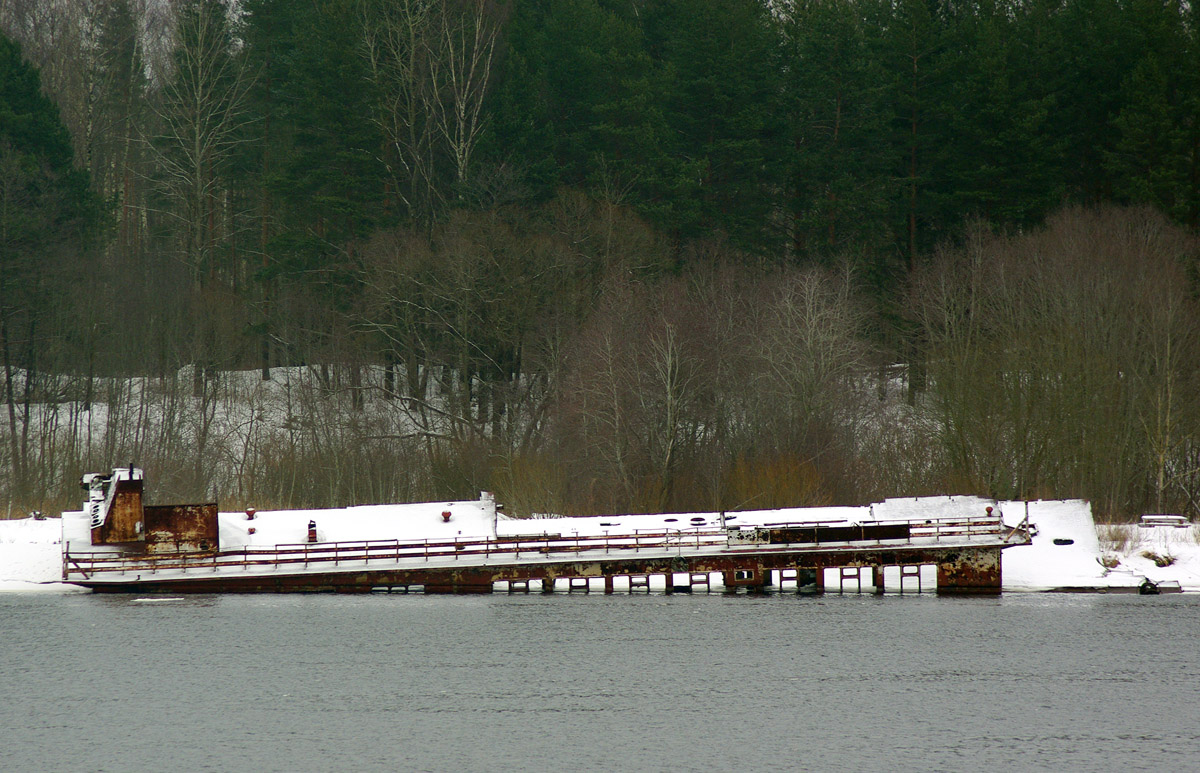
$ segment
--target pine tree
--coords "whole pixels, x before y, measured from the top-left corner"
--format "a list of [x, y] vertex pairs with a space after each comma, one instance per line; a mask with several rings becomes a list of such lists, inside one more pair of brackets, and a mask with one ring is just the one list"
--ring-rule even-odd
[[884, 83], [893, 123], [888, 143], [895, 175], [899, 183], [899, 194], [893, 203], [899, 254], [903, 256], [905, 275], [910, 274], [924, 251], [947, 236], [945, 216], [934, 193], [944, 150], [947, 116], [947, 49], [950, 43], [946, 28], [947, 5], [939, 0], [900, 0], [895, 4], [882, 0], [872, 6], [868, 16], [882, 33], [876, 41], [876, 55], [887, 73]]
[[284, 359], [328, 359], [347, 350], [335, 337], [343, 323], [341, 318], [354, 301], [362, 241], [379, 225], [388, 222], [386, 172], [382, 160], [383, 139], [373, 119], [376, 94], [368, 74], [359, 4], [350, 0], [326, 0], [300, 4], [263, 1], [248, 6], [246, 63], [259, 80], [250, 102], [259, 120], [255, 149], [260, 156], [245, 162], [246, 174], [256, 179], [258, 235], [255, 249], [262, 252], [262, 268], [255, 274], [269, 300], [269, 319], [260, 318], [257, 327], [261, 335], [269, 326], [271, 337], [287, 347]]
[[294, 53], [293, 3], [282, 0], [247, 0], [244, 6], [243, 43], [242, 57], [247, 70], [253, 77], [247, 96], [247, 112], [252, 130], [240, 148], [235, 167], [240, 187], [253, 201], [251, 207], [255, 223], [252, 244], [248, 249], [256, 267], [249, 272], [255, 297], [252, 332], [258, 339], [258, 357], [262, 378], [269, 379], [271, 365], [280, 358], [277, 352], [273, 358], [273, 342], [279, 340], [278, 297], [278, 268], [281, 264], [276, 243], [281, 231], [281, 204], [277, 195], [279, 170], [290, 154], [294, 128], [289, 122], [284, 98], [289, 65]]
[[1149, 204], [1178, 220], [1187, 220], [1190, 207], [1189, 109], [1197, 98], [1188, 91], [1199, 83], [1190, 66], [1188, 22], [1185, 9], [1175, 0], [1164, 2], [1133, 2], [1127, 11], [1131, 41], [1140, 55], [1121, 82], [1119, 108], [1110, 121], [1112, 141], [1105, 154], [1105, 169], [1111, 174], [1114, 196], [1126, 201]]
[[1061, 200], [1065, 187], [1061, 181], [1062, 145], [1052, 120], [1054, 97], [1045, 91], [1040, 74], [1027, 64], [1035, 59], [1020, 28], [1025, 14], [1018, 4], [984, 2], [954, 19], [957, 46], [952, 55], [952, 69], [956, 74], [948, 91], [947, 126], [945, 162], [936, 188], [950, 226], [968, 217], [982, 217], [998, 225], [1014, 224], [1024, 226], [1036, 223]]
[[287, 206], [287, 240], [292, 244], [295, 267], [302, 270], [320, 270], [328, 258], [347, 249], [368, 232], [380, 217], [379, 207], [383, 199], [383, 171], [379, 163], [381, 136], [371, 121], [373, 92], [366, 71], [355, 4], [347, 0], [327, 0], [294, 10], [291, 45], [281, 90], [281, 119], [290, 134], [290, 152], [269, 178], [275, 195]]
[[787, 79], [786, 99], [791, 141], [787, 182], [792, 250], [799, 257], [830, 257], [859, 248], [880, 248], [887, 244], [886, 205], [894, 190], [884, 143], [889, 117], [881, 98], [882, 72], [871, 56], [860, 2], [830, 3], [823, 0], [797, 0], [781, 6], [781, 23], [787, 47], [783, 66]]
[[1126, 10], [1129, 5], [1119, 0], [1042, 0], [1052, 8], [1044, 17], [1061, 45], [1048, 54], [1053, 59], [1040, 69], [1050, 78], [1050, 93], [1055, 99], [1056, 123], [1065, 145], [1064, 181], [1070, 197], [1090, 203], [1112, 200], [1114, 189], [1112, 177], [1105, 163], [1105, 156], [1113, 150], [1115, 140], [1111, 121], [1120, 111], [1121, 85], [1140, 56], [1133, 26]]
[[623, 200], [653, 214], [664, 209], [672, 175], [666, 151], [667, 131], [663, 115], [661, 80], [649, 56], [636, 20], [597, 0], [565, 0], [561, 2], [520, 2], [507, 30], [507, 47], [502, 76], [490, 104], [494, 121], [484, 149], [492, 163], [514, 165], [519, 178], [531, 185], [534, 196], [547, 197], [561, 186], [592, 189], [603, 196]]
[[670, 226], [684, 238], [720, 231], [728, 234], [736, 245], [755, 251], [779, 253], [785, 232], [775, 215], [776, 196], [783, 174], [785, 130], [781, 100], [780, 42], [770, 5], [759, 0], [663, 0], [644, 9], [647, 46], [665, 77], [663, 102], [668, 132], [667, 149], [680, 164], [671, 195]]
[[1119, 114], [1112, 121], [1117, 137], [1113, 149], [1106, 154], [1106, 167], [1114, 176], [1115, 193], [1128, 202], [1149, 204], [1174, 217], [1181, 218], [1186, 215], [1186, 195], [1183, 189], [1186, 183], [1185, 140], [1177, 119], [1171, 86], [1157, 54], [1147, 54], [1127, 78], [1122, 90], [1124, 103]]
[[31, 494], [29, 460], [30, 412], [45, 357], [63, 331], [53, 329], [57, 310], [68, 302], [72, 274], [81, 269], [79, 259], [101, 222], [102, 209], [90, 190], [87, 173], [73, 167], [73, 148], [57, 108], [42, 94], [37, 71], [23, 60], [17, 43], [0, 33], [0, 356], [3, 366], [3, 387], [7, 413], [14, 498], [23, 504]]

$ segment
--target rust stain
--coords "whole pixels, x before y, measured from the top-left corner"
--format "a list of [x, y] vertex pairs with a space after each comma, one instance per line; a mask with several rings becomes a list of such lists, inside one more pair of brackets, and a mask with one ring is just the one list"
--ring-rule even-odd
[[116, 488], [106, 521], [98, 527], [92, 529], [92, 543], [97, 544], [125, 544], [143, 541], [143, 481], [139, 479], [132, 480], [118, 479], [111, 484]]
[[1000, 548], [988, 549], [958, 550], [945, 556], [937, 564], [937, 588], [939, 593], [1000, 593], [1002, 584], [1001, 553]]
[[149, 506], [144, 507], [146, 550], [150, 553], [185, 552], [202, 552], [215, 551], [218, 547], [219, 534], [216, 503]]

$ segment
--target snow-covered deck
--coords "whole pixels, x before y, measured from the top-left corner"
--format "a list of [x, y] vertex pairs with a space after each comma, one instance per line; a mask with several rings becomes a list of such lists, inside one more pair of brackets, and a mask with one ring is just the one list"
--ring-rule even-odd
[[64, 513], [64, 578], [69, 582], [104, 585], [208, 581], [226, 580], [245, 588], [248, 578], [291, 577], [430, 571], [513, 569], [534, 573], [539, 566], [622, 561], [627, 568], [675, 559], [677, 566], [731, 566], [767, 557], [801, 566], [819, 554], [818, 563], [831, 561], [830, 555], [845, 554], [847, 566], [856, 563], [852, 556], [870, 550], [874, 562], [903, 564], [932, 551], [997, 549], [1028, 542], [1028, 534], [1014, 524], [1006, 525], [998, 503], [974, 497], [944, 497], [894, 500], [863, 507], [810, 508], [727, 513], [516, 519], [505, 517], [486, 494], [480, 501], [356, 507], [337, 510], [219, 513], [220, 549], [215, 552], [148, 555], [92, 546], [83, 513]]
[[[1088, 502], [1074, 501], [1001, 502], [998, 506], [1008, 526], [1016, 525], [1027, 513], [1037, 529], [1031, 544], [1002, 551], [1003, 591], [1091, 590], [1096, 591], [1133, 591], [1146, 577], [1155, 582], [1179, 582], [1186, 592], [1200, 592], [1200, 528], [1143, 528], [1134, 524], [1100, 527], [1105, 535], [1120, 538], [1117, 544], [1099, 541]], [[0, 521], [0, 591], [83, 591], [79, 585], [63, 585], [63, 541], [84, 552], [99, 550], [90, 546], [88, 525], [69, 512], [65, 519]], [[396, 532], [385, 536], [405, 541], [458, 537], [470, 516], [458, 520], [459, 507], [450, 524], [441, 524], [440, 513], [446, 503], [427, 505], [384, 506], [315, 512], [321, 537], [350, 541], [362, 535], [380, 534], [378, 529], [391, 523]], [[671, 525], [688, 524], [693, 516], [627, 516], [577, 519], [551, 518], [532, 520], [509, 519], [499, 516], [501, 533], [538, 532], [570, 535], [581, 526], [601, 530], [632, 524], [668, 525], [664, 518], [677, 517]], [[256, 543], [248, 542], [249, 549], [303, 540], [310, 510], [283, 517], [260, 512]], [[830, 508], [817, 511], [833, 520], [854, 521], [873, 512], [908, 516], [921, 500], [890, 500], [885, 508]], [[728, 523], [774, 522], [781, 512], [794, 521], [793, 511], [768, 511], [771, 516], [746, 513], [727, 513]], [[221, 516], [223, 530], [247, 532], [245, 513], [226, 513]], [[477, 508], [479, 526], [486, 535], [490, 516], [478, 503], [463, 503]], [[898, 572], [890, 568], [887, 579], [888, 591], [899, 588]], [[1171, 565], [1159, 566], [1147, 554], [1172, 557]], [[1101, 558], [1120, 561], [1113, 569], [1102, 566]], [[831, 587], [836, 587], [836, 570], [828, 571]], [[948, 505], [966, 498], [940, 498]], [[421, 534], [426, 528], [442, 532]]]

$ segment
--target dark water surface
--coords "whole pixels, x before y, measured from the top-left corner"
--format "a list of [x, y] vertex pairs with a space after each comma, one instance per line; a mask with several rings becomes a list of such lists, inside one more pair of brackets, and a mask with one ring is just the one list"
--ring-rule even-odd
[[207, 596], [168, 601], [93, 595], [0, 594], [0, 769], [7, 771], [192, 771], [795, 770], [1200, 770], [1200, 596], [1009, 595], [988, 599], [920, 597], [672, 596]]

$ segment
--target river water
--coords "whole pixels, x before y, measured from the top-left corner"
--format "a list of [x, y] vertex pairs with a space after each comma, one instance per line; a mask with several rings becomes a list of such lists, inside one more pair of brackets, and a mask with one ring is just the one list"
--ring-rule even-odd
[[0, 769], [7, 771], [405, 771], [591, 770], [650, 771], [773, 770], [1191, 770], [1200, 764], [1200, 596], [1008, 595], [992, 599], [913, 596], [534, 595], [467, 597], [423, 596], [199, 596], [175, 600], [82, 594], [0, 594]]

